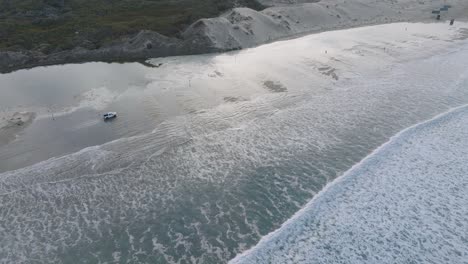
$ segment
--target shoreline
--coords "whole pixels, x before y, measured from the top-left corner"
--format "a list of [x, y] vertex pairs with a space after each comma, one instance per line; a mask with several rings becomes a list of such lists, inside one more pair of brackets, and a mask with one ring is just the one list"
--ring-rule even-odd
[[[460, 116], [467, 113], [468, 105], [464, 104], [452, 108], [447, 111], [438, 114], [426, 120], [410, 126], [400, 131], [394, 135], [387, 141], [372, 151], [360, 161], [355, 164], [348, 170], [321, 189], [311, 200], [292, 216], [288, 219], [277, 229], [263, 236], [259, 242], [252, 247], [237, 255], [227, 263], [232, 264], [249, 263], [262, 261], [270, 263], [285, 263], [286, 253], [293, 254], [292, 249], [295, 248], [299, 251], [306, 242], [293, 236], [304, 236], [305, 231], [296, 230], [294, 225], [310, 227], [312, 221], [319, 221], [329, 213], [321, 213], [323, 207], [329, 204], [336, 203], [343, 203], [342, 199], [337, 202], [333, 200], [338, 196], [352, 196], [342, 193], [343, 189], [350, 189], [349, 185], [352, 185], [357, 179], [367, 175], [369, 170], [373, 170], [380, 165], [383, 156], [398, 150], [402, 151], [404, 144], [408, 144], [408, 139], [411, 139], [420, 133], [424, 139], [424, 133], [428, 130], [436, 130], [439, 128], [431, 128], [431, 126], [437, 127], [440, 122], [448, 126], [447, 123], [454, 123], [453, 119], [460, 118]], [[280, 260], [281, 252], [284, 252], [283, 260]], [[287, 243], [297, 243], [288, 245]]]
[[[32, 259], [47, 262], [80, 257], [84, 261], [112, 262], [111, 252], [122, 256], [122, 260], [165, 262], [189, 261], [226, 263], [237, 254], [255, 245], [262, 236], [279, 227], [326, 185], [402, 129], [467, 101], [466, 80], [467, 39], [459, 39], [460, 29], [468, 26], [461, 23], [450, 29], [446, 24], [420, 24], [398, 23], [316, 34], [299, 39], [278, 42], [247, 50], [219, 56], [198, 56], [150, 60], [154, 64], [165, 63], [157, 70], [134, 64], [116, 65], [97, 63], [40, 68], [10, 74], [18, 83], [4, 82], [8, 88], [21, 96], [35, 90], [45, 97], [44, 106], [74, 98], [90, 98], [84, 105], [95, 107], [107, 98], [108, 92], [75, 92], [105, 84], [121, 101], [109, 107], [122, 114], [113, 122], [102, 122], [97, 112], [81, 113], [51, 120], [42, 119], [23, 132], [23, 137], [0, 150], [5, 207], [17, 221], [5, 221], [2, 237], [11, 242], [1, 258], [10, 262]], [[45, 219], [59, 219], [62, 225], [30, 235], [29, 231]], [[159, 248], [177, 248], [181, 240], [192, 247], [178, 251], [152, 250], [156, 240]], [[173, 219], [183, 219], [176, 233], [158, 232], [173, 228]], [[127, 229], [127, 237], [105, 231], [110, 228]], [[21, 91], [24, 79], [33, 84]], [[444, 71], [446, 61], [450, 61], [451, 71]], [[169, 208], [154, 215], [155, 208]], [[69, 237], [69, 240], [54, 240], [53, 237]], [[193, 225], [210, 232], [197, 232]], [[121, 238], [123, 247], [112, 242]], [[330, 76], [330, 72], [337, 73], [338, 81]], [[392, 36], [393, 42], [387, 45], [387, 36]], [[225, 101], [227, 95], [239, 101]], [[91, 83], [80, 83], [91, 79], [99, 79]], [[443, 80], [444, 89], [440, 89], [439, 80]], [[72, 215], [69, 208], [79, 208]], [[230, 226], [219, 226], [220, 221]]]
[[0, 116], [0, 147], [1, 147], [9, 143], [15, 139], [16, 135], [28, 127], [35, 119], [37, 115], [33, 112], [16, 112], [10, 115]]
[[[23, 69], [27, 69], [40, 66], [47, 66], [74, 63], [99, 62], [143, 62], [149, 59], [162, 57], [219, 53], [254, 47], [272, 42], [296, 38], [306, 35], [329, 31], [400, 22], [425, 22], [436, 21], [429, 11], [445, 2], [438, 0], [433, 0], [424, 5], [415, 2], [406, 7], [403, 2], [398, 8], [386, 3], [374, 3], [376, 7], [369, 7], [371, 0], [360, 0], [354, 3], [348, 3], [335, 0], [331, 1], [270, 7], [258, 12], [248, 8], [236, 8], [219, 17], [214, 18], [200, 19], [188, 27], [182, 34], [182, 39], [170, 38], [153, 31], [143, 30], [135, 35], [98, 49], [90, 50], [80, 47], [70, 50], [46, 55], [42, 53], [33, 51], [0, 51], [0, 73], [4, 74]], [[445, 23], [450, 18], [467, 20], [468, 4], [458, 0], [458, 5], [454, 6], [451, 11], [443, 16], [441, 22]], [[376, 8], [381, 9], [379, 14], [375, 12]]]

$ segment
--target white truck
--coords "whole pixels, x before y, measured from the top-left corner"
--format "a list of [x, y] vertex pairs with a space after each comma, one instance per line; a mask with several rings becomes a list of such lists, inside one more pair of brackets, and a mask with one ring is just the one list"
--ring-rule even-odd
[[103, 115], [104, 120], [107, 120], [112, 119], [117, 117], [117, 113], [115, 112], [108, 112]]

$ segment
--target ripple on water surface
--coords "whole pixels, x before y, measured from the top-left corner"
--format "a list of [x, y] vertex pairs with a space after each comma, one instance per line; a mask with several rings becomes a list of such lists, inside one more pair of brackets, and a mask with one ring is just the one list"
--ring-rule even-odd
[[[50, 159], [25, 168], [0, 174], [0, 235], [1, 239], [0, 260], [7, 262], [26, 262], [32, 258], [40, 262], [85, 262], [208, 263], [223, 263], [255, 244], [265, 235], [279, 227], [326, 185], [401, 129], [468, 101], [466, 62], [468, 58], [467, 43], [442, 41], [452, 37], [456, 28], [447, 29], [441, 25], [427, 25], [397, 24], [398, 37], [390, 48], [382, 51], [382, 31], [392, 29], [391, 25], [322, 34], [268, 45], [238, 53], [236, 59], [230, 54], [165, 59], [164, 64], [149, 74], [155, 81], [143, 88], [141, 97], [132, 92], [125, 98], [145, 98], [144, 102], [134, 101], [134, 108], [151, 106], [150, 95], [160, 99], [155, 108], [170, 112], [146, 130], [94, 147], [85, 148], [78, 152]], [[407, 34], [413, 32], [428, 31], [439, 36], [440, 40]], [[109, 123], [109, 128], [118, 130], [139, 123]], [[326, 63], [339, 78], [332, 78], [319, 70]], [[336, 46], [325, 55], [316, 48], [324, 43]], [[92, 122], [83, 120], [78, 127], [91, 132]], [[181, 108], [173, 109], [168, 102], [181, 102]], [[186, 75], [194, 76], [187, 91]], [[243, 100], [224, 100], [230, 96]], [[280, 48], [291, 52], [275, 52]], [[221, 102], [212, 103], [214, 97]]]
[[468, 106], [464, 106], [434, 119], [406, 130], [399, 134], [325, 189], [278, 230], [262, 239], [257, 246], [230, 262], [234, 264], [247, 263], [443, 263], [465, 263], [468, 256], [468, 245], [466, 238], [468, 227], [468, 208], [465, 203], [468, 199], [468, 139]]

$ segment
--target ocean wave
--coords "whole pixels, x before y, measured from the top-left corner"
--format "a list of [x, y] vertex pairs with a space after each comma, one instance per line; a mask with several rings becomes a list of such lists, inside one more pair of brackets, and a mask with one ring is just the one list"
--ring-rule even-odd
[[233, 259], [230, 264], [249, 263], [423, 263], [465, 263], [468, 250], [466, 235], [468, 219], [468, 208], [464, 201], [468, 200], [468, 181], [466, 177], [468, 170], [468, 106], [464, 105], [404, 130], [353, 167], [346, 173], [328, 185], [279, 229], [262, 238], [256, 246]]
[[[288, 42], [276, 43], [237, 53], [237, 60], [230, 53], [212, 57], [216, 66], [199, 67], [207, 57], [173, 58], [155, 72], [154, 79], [179, 78], [180, 82], [165, 83], [145, 96], [160, 99], [144, 101], [145, 106], [154, 104], [155, 112], [180, 102], [190, 113], [163, 118], [161, 122], [137, 122], [127, 118], [119, 118], [113, 125], [133, 128], [148, 123], [148, 127], [135, 134], [123, 133], [114, 141], [17, 170], [0, 173], [0, 236], [5, 243], [0, 247], [0, 262], [21, 263], [31, 259], [43, 263], [98, 262], [145, 263], [224, 263], [258, 242], [261, 237], [278, 228], [329, 182], [333, 180], [401, 129], [468, 101], [466, 79], [468, 51], [463, 43], [454, 44], [407, 35], [412, 30], [420, 32], [420, 27], [408, 27], [408, 33], [400, 23], [393, 28], [401, 35], [399, 46], [393, 46], [377, 57], [362, 43], [379, 44], [389, 26], [361, 29], [316, 35]], [[44, 152], [49, 146], [19, 149], [24, 156], [0, 155], [0, 167], [10, 165], [12, 160], [30, 156], [33, 151]], [[189, 89], [185, 89], [187, 67], [198, 69]], [[225, 96], [234, 96], [238, 99], [215, 105], [203, 104], [214, 98], [224, 101]], [[322, 48], [337, 45], [332, 59], [328, 60]], [[57, 137], [45, 145], [73, 142], [77, 139], [71, 136], [62, 141]], [[437, 24], [440, 34], [450, 40], [451, 32]], [[325, 74], [332, 68], [336, 69], [337, 80]], [[181, 89], [165, 98], [166, 88]], [[87, 123], [72, 122], [71, 126], [86, 127]], [[221, 96], [210, 96], [212, 91], [220, 92]], [[416, 44], [405, 44], [407, 39], [414, 40]], [[392, 51], [392, 61], [384, 53]], [[264, 84], [274, 84], [274, 92]], [[429, 24], [424, 31], [433, 31]], [[414, 59], [403, 63], [410, 55]], [[93, 135], [84, 130], [83, 136]], [[349, 46], [352, 50], [340, 52]], [[225, 78], [215, 73], [219, 70]], [[118, 120], [130, 120], [127, 124]]]

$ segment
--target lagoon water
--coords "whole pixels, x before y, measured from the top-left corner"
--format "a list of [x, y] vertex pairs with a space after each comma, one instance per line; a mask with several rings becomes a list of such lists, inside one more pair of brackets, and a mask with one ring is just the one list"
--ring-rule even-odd
[[[24, 262], [69, 263], [78, 260], [84, 263], [224, 263], [258, 243], [262, 237], [278, 228], [328, 184], [340, 176], [399, 131], [455, 107], [468, 103], [468, 41], [468, 24], [458, 23], [455, 28], [442, 24], [417, 24], [399, 23], [323, 33], [270, 44], [234, 53], [153, 59], [147, 62], [155, 67], [135, 63], [123, 64], [90, 63], [36, 68], [0, 75], [1, 94], [0, 105], [3, 112], [28, 111], [37, 113], [37, 119], [17, 135], [16, 139], [0, 148], [0, 260], [4, 262]], [[111, 122], [103, 122], [100, 114], [105, 111], [118, 111], [119, 117]], [[254, 260], [262, 264], [271, 261], [259, 257]]]

